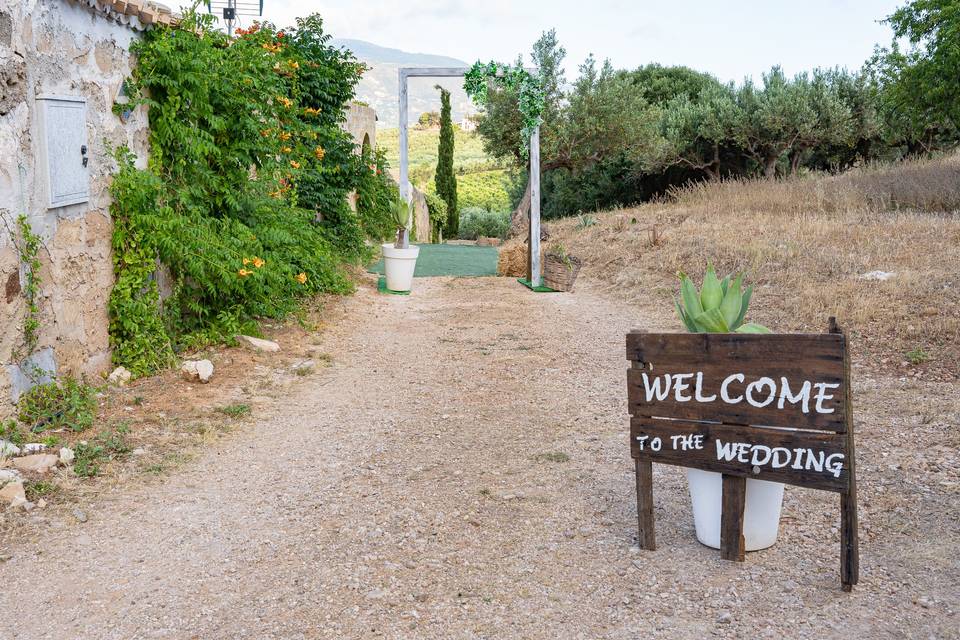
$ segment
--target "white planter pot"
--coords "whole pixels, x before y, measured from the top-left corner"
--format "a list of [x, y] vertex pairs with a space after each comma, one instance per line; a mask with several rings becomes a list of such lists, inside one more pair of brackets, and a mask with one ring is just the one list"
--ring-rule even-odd
[[[772, 546], [777, 539], [784, 489], [784, 484], [759, 480], [747, 479], [743, 529], [746, 551], [754, 551]], [[693, 510], [697, 540], [703, 544], [716, 549], [720, 549], [720, 536], [722, 493], [722, 474], [695, 469], [686, 469]]]
[[414, 272], [419, 251], [419, 246], [413, 245], [406, 249], [396, 249], [393, 243], [385, 243], [381, 246], [384, 258], [387, 289], [392, 291], [405, 292], [411, 290]]

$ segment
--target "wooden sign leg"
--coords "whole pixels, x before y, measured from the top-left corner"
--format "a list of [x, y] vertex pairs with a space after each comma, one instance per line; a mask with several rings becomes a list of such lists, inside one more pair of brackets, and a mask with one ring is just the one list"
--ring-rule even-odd
[[643, 550], [656, 550], [653, 508], [652, 475], [652, 462], [648, 460], [635, 459], [637, 499], [638, 527], [638, 544]]
[[742, 562], [745, 558], [745, 542], [743, 534], [743, 528], [746, 488], [746, 478], [722, 474], [722, 493], [720, 551], [722, 559]]
[[859, 559], [858, 520], [855, 483], [849, 492], [841, 493], [841, 579], [843, 591], [851, 591], [853, 586], [858, 583], [859, 575]]

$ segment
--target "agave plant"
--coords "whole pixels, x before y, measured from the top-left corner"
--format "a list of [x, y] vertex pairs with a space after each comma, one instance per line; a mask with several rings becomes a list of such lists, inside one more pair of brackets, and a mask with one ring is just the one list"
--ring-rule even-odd
[[409, 231], [411, 226], [414, 208], [412, 203], [408, 203], [402, 196], [398, 196], [394, 204], [392, 215], [393, 221], [397, 231], [396, 236], [395, 247], [399, 249], [405, 249], [409, 247]]
[[678, 273], [681, 283], [681, 301], [676, 301], [676, 309], [687, 330], [693, 333], [771, 333], [767, 327], [753, 323], [743, 323], [752, 294], [752, 285], [742, 289], [742, 274], [725, 277], [722, 281], [718, 279], [713, 266], [709, 264], [700, 292], [684, 272]]

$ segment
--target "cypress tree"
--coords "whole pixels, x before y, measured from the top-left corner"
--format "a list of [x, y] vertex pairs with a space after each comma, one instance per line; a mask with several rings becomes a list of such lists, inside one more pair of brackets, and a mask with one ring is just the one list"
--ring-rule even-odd
[[448, 238], [454, 238], [458, 235], [459, 221], [459, 212], [457, 206], [457, 186], [453, 163], [454, 153], [454, 131], [451, 117], [450, 92], [437, 85], [441, 93], [440, 134], [439, 140], [438, 157], [435, 179], [436, 193], [447, 205], [447, 221], [444, 227], [444, 236]]

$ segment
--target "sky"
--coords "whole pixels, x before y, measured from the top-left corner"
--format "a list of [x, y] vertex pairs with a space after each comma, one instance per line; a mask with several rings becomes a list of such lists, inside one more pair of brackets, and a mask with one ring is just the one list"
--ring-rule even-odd
[[778, 63], [788, 75], [818, 67], [844, 66], [859, 69], [878, 43], [889, 44], [891, 31], [879, 22], [906, 0], [633, 0], [402, 0], [264, 0], [264, 18], [284, 27], [293, 23], [293, 17], [319, 11], [329, 33], [338, 38], [354, 38], [411, 52], [447, 55], [471, 63], [477, 60], [513, 61], [520, 52], [528, 57], [531, 44], [546, 30], [553, 27], [568, 53], [565, 63], [568, 81], [576, 76], [577, 68], [591, 52], [600, 60], [608, 57], [617, 68], [634, 68], [654, 61], [666, 65], [685, 65], [711, 73], [725, 81], [754, 77]]

